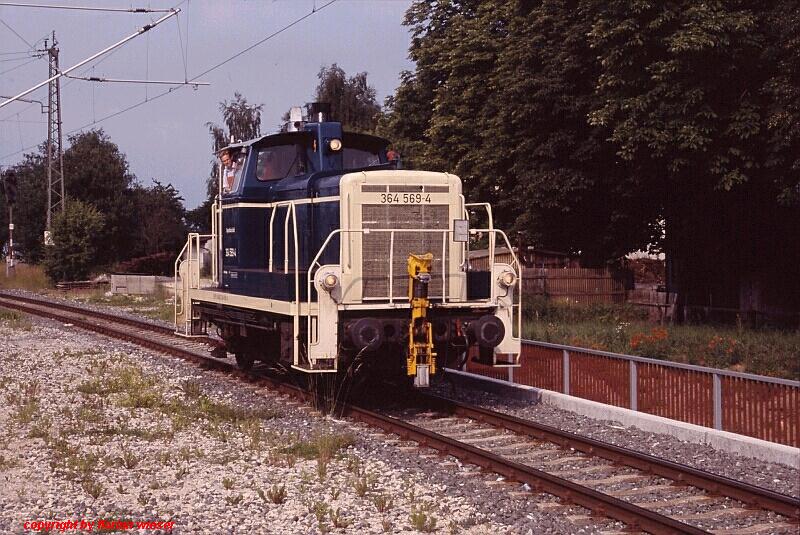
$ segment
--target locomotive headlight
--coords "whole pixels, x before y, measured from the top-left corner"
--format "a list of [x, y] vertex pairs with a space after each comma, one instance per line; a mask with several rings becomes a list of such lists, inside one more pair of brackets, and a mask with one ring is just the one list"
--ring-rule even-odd
[[334, 138], [329, 141], [329, 147], [332, 152], [338, 152], [342, 147], [342, 142], [339, 138]]
[[332, 273], [327, 273], [324, 277], [322, 281], [322, 285], [325, 290], [329, 292], [333, 290], [338, 285], [339, 281], [338, 277]]
[[517, 281], [517, 277], [515, 273], [511, 271], [504, 271], [499, 278], [499, 283], [505, 287], [510, 287], [514, 285]]

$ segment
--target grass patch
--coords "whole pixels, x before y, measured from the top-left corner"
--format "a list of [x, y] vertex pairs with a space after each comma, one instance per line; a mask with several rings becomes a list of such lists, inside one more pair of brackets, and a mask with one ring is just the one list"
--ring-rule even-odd
[[3, 455], [0, 455], [0, 471], [9, 469], [17, 466], [18, 462], [16, 459], [8, 458]]
[[768, 328], [749, 328], [742, 326], [710, 325], [655, 325], [645, 319], [643, 312], [629, 305], [594, 304], [581, 306], [532, 300], [526, 303], [523, 330], [524, 337], [536, 340], [712, 367], [792, 379], [800, 379], [800, 330], [783, 330]]
[[340, 450], [346, 448], [355, 444], [355, 439], [353, 435], [348, 434], [323, 433], [325, 434], [317, 434], [308, 439], [304, 439], [298, 440], [280, 450], [281, 453], [293, 455], [306, 459], [318, 459], [324, 462], [330, 460]]
[[170, 321], [174, 319], [174, 304], [170, 302], [171, 298], [161, 284], [157, 284], [155, 293], [147, 295], [128, 295], [116, 294], [108, 296], [105, 294], [105, 290], [101, 289], [96, 290], [80, 300], [87, 303], [124, 308], [132, 312], [149, 318]]
[[32, 324], [27, 316], [15, 310], [9, 310], [0, 308], [0, 325], [14, 329], [30, 330], [32, 328]]
[[37, 265], [23, 264], [17, 264], [15, 267], [15, 274], [11, 277], [7, 277], [4, 268], [0, 273], [0, 288], [5, 289], [21, 289], [31, 291], [39, 291], [52, 288], [52, 284], [45, 273], [43, 267]]
[[32, 422], [39, 413], [39, 401], [38, 396], [39, 390], [39, 386], [37, 382], [27, 383], [21, 390], [8, 392], [5, 397], [7, 402], [15, 408], [11, 418], [20, 424], [24, 425]]

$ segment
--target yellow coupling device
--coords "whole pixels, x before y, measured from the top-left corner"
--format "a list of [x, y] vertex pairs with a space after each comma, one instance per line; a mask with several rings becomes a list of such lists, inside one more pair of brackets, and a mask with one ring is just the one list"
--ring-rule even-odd
[[436, 373], [435, 354], [433, 350], [433, 342], [432, 327], [427, 318], [427, 311], [429, 306], [428, 293], [428, 288], [431, 277], [431, 266], [433, 259], [432, 252], [421, 255], [410, 254], [408, 258], [409, 292], [409, 298], [411, 309], [411, 318], [409, 326], [409, 344], [407, 360], [407, 376], [415, 376], [414, 385], [418, 387], [429, 387], [429, 376]]

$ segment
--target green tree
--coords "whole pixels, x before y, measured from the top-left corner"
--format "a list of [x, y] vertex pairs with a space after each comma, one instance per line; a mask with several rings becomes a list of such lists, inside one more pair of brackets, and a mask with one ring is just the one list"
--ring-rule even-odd
[[78, 133], [69, 137], [69, 145], [64, 154], [65, 187], [68, 198], [75, 199], [90, 203], [104, 216], [104, 225], [97, 237], [98, 243], [103, 244], [98, 251], [97, 264], [108, 265], [120, 260], [132, 257], [135, 248], [136, 206], [133, 191], [135, 176], [130, 172], [126, 157], [101, 129]]
[[182, 198], [176, 189], [170, 184], [163, 184], [157, 180], [153, 179], [153, 185], [147, 188], [139, 186], [133, 189], [136, 204], [138, 227], [137, 240], [139, 247], [137, 255], [149, 255], [166, 252], [173, 252], [177, 254], [186, 240], [187, 227], [184, 218], [185, 214]]
[[796, 2], [715, 1], [698, 3], [689, 0], [655, 3], [624, 0], [608, 2], [597, 18], [589, 37], [602, 65], [597, 92], [603, 103], [590, 116], [592, 124], [611, 129], [610, 142], [636, 178], [641, 193], [660, 200], [666, 224], [666, 247], [674, 266], [681, 302], [696, 305], [747, 308], [797, 309], [787, 296], [800, 289], [797, 279], [800, 250], [786, 247], [800, 226], [800, 212], [796, 203], [798, 178], [797, 37], [798, 6]]
[[600, 64], [585, 38], [600, 7], [598, 2], [555, 0], [536, 2], [494, 0], [481, 2], [415, 2], [405, 16], [413, 34], [410, 56], [417, 64], [415, 73], [404, 73], [396, 94], [388, 99], [378, 131], [394, 141], [407, 166], [456, 173], [463, 179], [466, 197], [492, 203], [497, 224], [530, 245], [582, 253], [584, 262], [600, 264], [651, 242], [658, 229], [655, 225], [641, 221], [658, 221], [656, 207], [633, 198], [627, 168], [607, 141], [609, 129], [587, 124], [587, 115], [602, 103], [594, 93]]
[[[45, 225], [47, 185], [45, 171], [44, 146], [40, 146], [40, 153], [31, 153], [24, 155], [24, 161], [12, 167], [17, 175], [17, 201], [14, 207], [14, 220], [15, 224], [14, 237], [16, 250], [21, 254], [25, 261], [35, 263], [42, 260], [44, 252], [43, 240]], [[2, 234], [4, 243], [8, 238], [7, 227], [7, 208], [4, 199], [1, 220], [3, 225]]]
[[366, 72], [361, 72], [349, 77], [341, 67], [334, 63], [327, 67], [322, 67], [318, 74], [319, 83], [316, 88], [314, 98], [318, 102], [325, 102], [331, 104], [331, 119], [342, 123], [344, 129], [360, 132], [374, 132], [380, 112], [380, 107], [376, 100], [376, 92], [373, 86], [369, 85]]
[[44, 263], [46, 273], [53, 281], [82, 280], [88, 278], [96, 264], [99, 253], [97, 237], [102, 233], [104, 224], [104, 216], [98, 209], [88, 203], [75, 200], [68, 200], [65, 211], [57, 215], [52, 222], [52, 228], [54, 245], [47, 247]]

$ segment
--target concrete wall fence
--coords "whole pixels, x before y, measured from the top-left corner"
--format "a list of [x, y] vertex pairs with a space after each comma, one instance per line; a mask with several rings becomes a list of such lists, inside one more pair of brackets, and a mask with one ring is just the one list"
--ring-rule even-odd
[[498, 369], [469, 361], [465, 371], [557, 392], [609, 405], [626, 408], [671, 419], [766, 440], [795, 447], [800, 447], [800, 382], [737, 372], [549, 343], [524, 340], [520, 368]]

